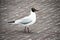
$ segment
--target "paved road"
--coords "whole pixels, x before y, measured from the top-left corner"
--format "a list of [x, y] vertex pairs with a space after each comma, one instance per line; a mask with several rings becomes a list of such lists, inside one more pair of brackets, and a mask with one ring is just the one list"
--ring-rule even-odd
[[[60, 0], [0, 0], [0, 40], [60, 40]], [[37, 22], [34, 24], [30, 26], [31, 33], [24, 33], [23, 31], [24, 27], [20, 25], [16, 25], [8, 24], [7, 21], [15, 20], [26, 16], [29, 15], [30, 8], [32, 8], [33, 7], [39, 10], [37, 13], [36, 11], [37, 15]]]

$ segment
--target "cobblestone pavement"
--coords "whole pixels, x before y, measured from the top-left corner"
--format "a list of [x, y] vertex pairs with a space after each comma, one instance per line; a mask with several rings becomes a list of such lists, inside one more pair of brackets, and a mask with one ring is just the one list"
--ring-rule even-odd
[[[60, 0], [0, 0], [0, 40], [60, 40]], [[31, 8], [33, 7], [39, 10], [37, 13], [36, 11], [37, 15], [37, 22], [34, 24], [30, 26], [31, 33], [24, 33], [23, 31], [24, 27], [20, 25], [16, 25], [8, 24], [7, 21], [15, 20], [26, 16], [29, 15], [30, 9]]]

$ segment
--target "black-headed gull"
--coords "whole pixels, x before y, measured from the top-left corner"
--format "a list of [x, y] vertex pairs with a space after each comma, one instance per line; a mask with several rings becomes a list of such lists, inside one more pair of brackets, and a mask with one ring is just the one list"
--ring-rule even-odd
[[26, 32], [30, 32], [29, 29], [29, 25], [31, 25], [35, 23], [36, 21], [36, 16], [35, 12], [39, 10], [34, 9], [36, 8], [31, 8], [30, 15], [23, 18], [19, 19], [15, 21], [11, 21], [7, 23], [18, 24], [22, 24], [24, 26], [25, 26], [24, 32], [25, 31]]

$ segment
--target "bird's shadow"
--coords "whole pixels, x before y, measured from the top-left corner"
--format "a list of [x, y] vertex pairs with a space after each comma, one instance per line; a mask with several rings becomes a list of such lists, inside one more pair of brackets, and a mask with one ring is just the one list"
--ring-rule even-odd
[[37, 33], [32, 31], [28, 32], [27, 32], [20, 30], [21, 31], [16, 30], [14, 31], [13, 32], [13, 33], [20, 34], [39, 34]]

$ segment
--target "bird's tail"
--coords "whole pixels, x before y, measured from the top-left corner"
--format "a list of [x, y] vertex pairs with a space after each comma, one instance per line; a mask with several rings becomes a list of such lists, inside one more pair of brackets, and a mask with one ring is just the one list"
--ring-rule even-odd
[[15, 21], [10, 21], [7, 23], [15, 23]]

